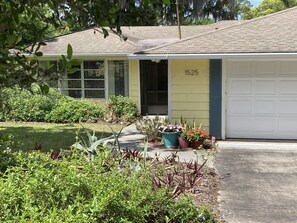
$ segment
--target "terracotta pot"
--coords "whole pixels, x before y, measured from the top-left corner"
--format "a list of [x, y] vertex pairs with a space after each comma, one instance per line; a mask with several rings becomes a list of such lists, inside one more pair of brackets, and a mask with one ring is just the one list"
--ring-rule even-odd
[[188, 148], [190, 147], [189, 142], [185, 139], [184, 139], [181, 137], [178, 138], [179, 146], [179, 147], [183, 149]]
[[203, 143], [203, 141], [193, 141], [195, 142], [191, 142], [191, 147], [194, 149], [198, 149]]

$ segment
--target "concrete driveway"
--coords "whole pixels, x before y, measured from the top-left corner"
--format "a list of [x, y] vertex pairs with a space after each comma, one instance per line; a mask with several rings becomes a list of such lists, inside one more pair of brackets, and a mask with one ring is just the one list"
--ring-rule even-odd
[[229, 223], [297, 223], [297, 143], [274, 142], [276, 143], [257, 142], [221, 141], [219, 144], [219, 152], [217, 156], [215, 165], [221, 178], [220, 209], [225, 219]]

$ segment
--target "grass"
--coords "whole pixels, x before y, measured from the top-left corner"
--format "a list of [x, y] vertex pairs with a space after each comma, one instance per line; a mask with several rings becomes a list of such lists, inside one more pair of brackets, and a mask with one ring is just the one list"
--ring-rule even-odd
[[[4, 135], [6, 134], [10, 134], [14, 135], [16, 140], [21, 144], [18, 148], [12, 148], [18, 150], [23, 150], [27, 151], [35, 149], [36, 143], [42, 145], [42, 151], [47, 151], [59, 149], [68, 149], [75, 141], [76, 133], [78, 129], [82, 129], [80, 125], [76, 123], [72, 124], [43, 123], [33, 122], [16, 123], [12, 122], [2, 122], [0, 125], [0, 133]], [[84, 128], [91, 132], [95, 131], [97, 137], [100, 138], [110, 136], [112, 133], [108, 123], [83, 123]], [[121, 125], [110, 125], [114, 131], [118, 132], [122, 127]], [[81, 134], [84, 132], [80, 130]]]

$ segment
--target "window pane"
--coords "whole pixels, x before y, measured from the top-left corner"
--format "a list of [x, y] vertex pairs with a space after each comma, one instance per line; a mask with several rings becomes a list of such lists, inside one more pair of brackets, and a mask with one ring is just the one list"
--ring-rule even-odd
[[86, 80], [84, 81], [85, 87], [86, 88], [104, 88], [104, 81], [102, 80]]
[[108, 73], [109, 95], [119, 95], [128, 96], [129, 89], [128, 88], [128, 61], [109, 61], [108, 64]]
[[99, 70], [103, 69], [104, 71], [104, 61], [84, 61], [84, 69], [92, 69]]
[[62, 88], [81, 88], [81, 80], [63, 80], [62, 82], [61, 80]]
[[67, 76], [68, 79], [81, 79], [81, 71], [79, 70], [73, 73], [68, 73]]
[[105, 98], [105, 91], [103, 90], [86, 90], [85, 93], [85, 98]]
[[98, 70], [98, 69], [96, 70], [84, 70], [84, 77], [87, 78], [93, 78], [100, 79], [104, 79], [104, 69]]
[[63, 93], [68, 96], [75, 98], [81, 98], [82, 97], [81, 90], [63, 90]]

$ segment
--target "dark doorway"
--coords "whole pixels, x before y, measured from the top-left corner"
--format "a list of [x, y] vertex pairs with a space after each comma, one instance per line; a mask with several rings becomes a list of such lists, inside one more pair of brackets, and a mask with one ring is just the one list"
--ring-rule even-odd
[[141, 93], [141, 115], [167, 115], [168, 113], [168, 60], [162, 60], [159, 62], [153, 62], [149, 60], [140, 61], [140, 71]]

